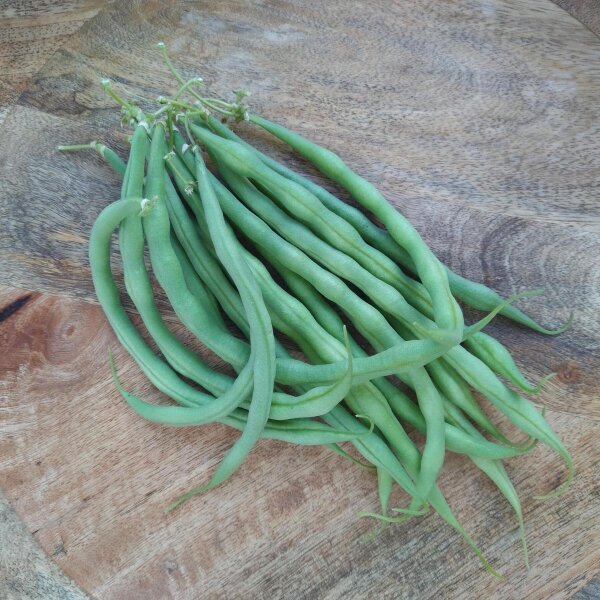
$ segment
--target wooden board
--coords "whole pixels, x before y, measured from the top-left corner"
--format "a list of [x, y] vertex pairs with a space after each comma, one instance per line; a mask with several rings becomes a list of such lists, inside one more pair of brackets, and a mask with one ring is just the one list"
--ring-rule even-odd
[[[162, 598], [571, 597], [582, 588], [597, 590], [600, 544], [598, 540], [598, 403], [594, 376], [600, 367], [598, 206], [600, 41], [560, 9], [546, 1], [470, 3], [451, 3], [267, 3], [120, 3], [101, 12], [53, 56], [27, 87], [3, 124], [0, 195], [0, 283], [36, 291], [24, 304], [0, 324], [4, 352], [0, 360], [3, 402], [0, 426], [0, 485], [40, 544], [79, 585], [99, 598]], [[168, 517], [161, 510], [173, 496], [206, 477], [235, 435], [220, 426], [182, 432], [143, 423], [125, 410], [106, 374], [106, 348], [115, 341], [93, 301], [85, 252], [87, 233], [98, 210], [118, 193], [118, 181], [95, 156], [61, 156], [53, 151], [57, 142], [81, 142], [97, 137], [125, 148], [112, 101], [102, 93], [97, 79], [109, 75], [129, 92], [150, 96], [175, 88], [152, 47], [162, 38], [187, 76], [202, 74], [217, 95], [239, 86], [251, 89], [254, 108], [338, 150], [410, 217], [441, 257], [461, 273], [489, 284], [505, 294], [545, 284], [549, 293], [528, 303], [531, 314], [551, 325], [575, 310], [575, 327], [561, 338], [544, 338], [499, 321], [492, 330], [511, 347], [531, 378], [556, 369], [560, 376], [538, 397], [550, 420], [574, 453], [579, 475], [570, 495], [541, 505], [530, 497], [553, 487], [563, 473], [554, 455], [539, 447], [533, 460], [510, 461], [510, 472], [523, 498], [532, 555], [532, 571], [522, 569], [513, 516], [486, 480], [459, 457], [450, 457], [441, 483], [457, 513], [508, 581], [501, 584], [486, 576], [461, 541], [433, 516], [388, 529], [371, 543], [362, 542], [371, 525], [356, 518], [357, 510], [377, 508], [373, 478], [322, 449], [298, 449], [275, 443], [261, 443], [234, 481]], [[130, 387], [152, 397], [151, 391], [125, 356], [117, 355]], [[261, 135], [254, 138], [301, 170], [307, 167]], [[11, 306], [24, 292], [7, 289], [0, 307]]]

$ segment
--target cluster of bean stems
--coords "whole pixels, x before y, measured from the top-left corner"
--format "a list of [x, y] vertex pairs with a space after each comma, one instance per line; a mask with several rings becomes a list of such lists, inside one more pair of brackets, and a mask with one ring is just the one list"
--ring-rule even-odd
[[[324, 445], [361, 466], [376, 469], [381, 511], [362, 513], [385, 522], [399, 522], [424, 513], [431, 507], [465, 538], [488, 570], [496, 574], [458, 521], [436, 483], [447, 451], [464, 454], [493, 481], [517, 515], [526, 564], [527, 552], [520, 501], [501, 460], [530, 452], [538, 439], [556, 451], [567, 463], [567, 480], [549, 496], [564, 491], [573, 477], [572, 459], [537, 407], [501, 381], [501, 376], [526, 393], [536, 393], [547, 378], [535, 386], [522, 375], [507, 348], [481, 330], [498, 313], [541, 333], [561, 333], [543, 328], [513, 305], [513, 301], [539, 292], [521, 294], [505, 300], [485, 286], [460, 277], [440, 263], [412, 225], [371, 184], [352, 171], [338, 155], [279, 125], [249, 113], [240, 91], [232, 104], [199, 96], [200, 78], [183, 81], [160, 44], [167, 65], [182, 85], [173, 98], [159, 97], [161, 108], [152, 114], [121, 98], [105, 79], [105, 90], [122, 105], [125, 120], [135, 125], [127, 162], [99, 142], [60, 149], [94, 148], [123, 178], [121, 198], [101, 211], [90, 234], [89, 257], [96, 294], [118, 339], [154, 385], [176, 403], [158, 406], [133, 395], [122, 386], [111, 357], [112, 372], [118, 389], [134, 411], [153, 422], [182, 427], [220, 421], [242, 432], [207, 483], [181, 496], [168, 510], [230, 478], [260, 437], [307, 445]], [[362, 211], [249, 145], [225, 124], [223, 116], [247, 120], [289, 145], [353, 198]], [[171, 332], [158, 309], [144, 256], [147, 248], [153, 273], [179, 319], [200, 342], [234, 368], [235, 378], [214, 370]], [[111, 237], [117, 228], [125, 287], [160, 355], [156, 354], [126, 313], [111, 268]], [[479, 392], [528, 437], [519, 443], [507, 438], [482, 409], [471, 390]], [[457, 300], [488, 313], [478, 322], [467, 327]], [[388, 508], [394, 482], [410, 496], [405, 508]], [[405, 431], [406, 424], [424, 434], [420, 450]], [[341, 446], [342, 442], [352, 443], [360, 459]], [[290, 355], [290, 340], [305, 360]], [[206, 168], [205, 156], [209, 157], [215, 173]], [[377, 226], [368, 215], [375, 216], [384, 227]], [[285, 335], [286, 346], [274, 333]]]

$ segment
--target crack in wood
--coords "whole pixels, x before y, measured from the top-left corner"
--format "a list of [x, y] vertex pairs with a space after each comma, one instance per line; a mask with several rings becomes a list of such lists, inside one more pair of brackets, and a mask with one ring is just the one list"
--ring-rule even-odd
[[33, 294], [30, 293], [17, 299], [0, 310], [0, 322], [5, 321], [22, 308], [31, 298]]

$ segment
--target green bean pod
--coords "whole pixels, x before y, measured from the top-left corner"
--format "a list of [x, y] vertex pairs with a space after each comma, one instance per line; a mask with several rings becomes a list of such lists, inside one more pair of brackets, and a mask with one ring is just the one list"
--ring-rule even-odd
[[[129, 216], [150, 211], [154, 203], [140, 198], [125, 198], [108, 205], [98, 216], [93, 226], [89, 242], [89, 257], [94, 287], [99, 301], [119, 341], [140, 366], [148, 378], [159, 390], [173, 398], [185, 406], [196, 407], [214, 402], [215, 398], [192, 388], [180, 380], [168, 365], [158, 357], [146, 343], [127, 315], [120, 300], [119, 292], [112, 275], [110, 264], [110, 243], [113, 230], [125, 219]], [[316, 445], [352, 441], [357, 435], [344, 429], [336, 429], [315, 421], [304, 419], [295, 419], [288, 422], [269, 422], [263, 432], [263, 437], [305, 445]], [[246, 411], [237, 408], [229, 417], [222, 418], [220, 422], [237, 429], [244, 429], [246, 421]]]
[[[269, 245], [275, 238], [278, 243], [278, 252], [286, 252], [289, 261], [299, 260], [305, 268], [316, 268], [324, 283], [334, 293], [345, 294], [345, 286], [338, 278], [313, 263], [295, 247], [278, 236], [263, 222], [247, 209], [214, 177], [210, 177], [224, 212], [232, 221], [240, 226], [255, 242]], [[377, 354], [367, 358], [354, 365], [354, 383], [424, 365], [434, 358], [440, 355], [448, 348], [435, 342], [424, 340], [408, 345], [399, 337], [390, 348], [383, 349]], [[308, 366], [298, 362], [291, 362], [278, 363], [277, 380], [283, 383], [324, 382], [339, 379], [345, 371], [345, 364], [340, 362], [328, 366], [314, 365]], [[173, 218], [173, 224], [179, 238], [178, 228], [186, 228], [181, 234], [182, 244], [190, 249], [188, 255], [201, 276], [205, 270], [206, 256], [196, 258], [200, 241], [185, 218], [185, 211], [179, 199], [173, 196], [168, 199], [173, 212], [181, 213], [181, 218]], [[372, 325], [382, 327], [384, 319], [378, 311], [365, 302], [353, 297], [349, 300], [368, 313], [364, 318]], [[167, 162], [168, 166], [176, 168], [182, 185], [187, 179], [183, 164], [174, 157], [170, 156]], [[192, 191], [186, 199], [191, 203], [200, 202]], [[196, 217], [205, 221], [201, 209], [196, 206]], [[235, 323], [239, 325], [240, 319], [237, 315]], [[234, 308], [235, 314], [239, 313], [239, 308]]]
[[[371, 298], [380, 303], [390, 291], [378, 281], [373, 281], [373, 274], [406, 295], [407, 300], [428, 318], [432, 317], [433, 311], [428, 293], [423, 285], [403, 275], [399, 278], [387, 256], [369, 254], [361, 264], [368, 272], [361, 271], [349, 256], [336, 251], [310, 232], [302, 224], [293, 222], [269, 200], [240, 177], [224, 169], [223, 173], [228, 181], [253, 210], [288, 240], [301, 244], [302, 249], [310, 256], [361, 288], [371, 292]], [[480, 331], [493, 317], [496, 313], [502, 313], [508, 304], [520, 297], [517, 295], [505, 302], [498, 296], [499, 305], [490, 308], [491, 313], [475, 325], [469, 328], [467, 344], [471, 352], [495, 372], [504, 376], [529, 393], [535, 393], [548, 378], [543, 379], [537, 386], [533, 386], [527, 381], [514, 362], [510, 354], [501, 343]], [[383, 304], [391, 313], [404, 319], [404, 323], [414, 328], [419, 323], [418, 332], [425, 330], [430, 331], [431, 324], [416, 312], [396, 311], [403, 305], [398, 302], [398, 295], [393, 296]], [[352, 245], [343, 245], [346, 239], [341, 238], [334, 230], [333, 234], [338, 241], [338, 248], [343, 247], [360, 261], [361, 255]], [[190, 159], [181, 150], [183, 142], [182, 136], [176, 132], [175, 139], [177, 153], [185, 162]], [[365, 247], [364, 243], [359, 245], [359, 249]], [[521, 297], [529, 297], [528, 293]]]
[[[349, 191], [356, 200], [380, 219], [390, 234], [399, 245], [405, 248], [414, 261], [417, 271], [432, 300], [436, 321], [441, 329], [452, 332], [455, 340], [462, 338], [463, 319], [461, 311], [450, 290], [445, 269], [434, 255], [415, 229], [381, 194], [374, 186], [350, 170], [339, 156], [288, 130], [265, 119], [252, 115], [250, 120], [283, 140], [310, 161], [323, 173]], [[280, 182], [286, 178], [269, 169], [263, 162], [263, 169], [254, 164], [245, 171], [251, 175], [258, 173], [268, 181]], [[356, 232], [345, 220], [328, 210], [326, 220], [331, 227], [340, 231], [347, 229], [349, 235]], [[304, 197], [322, 206], [318, 199], [299, 184], [289, 181], [288, 188], [294, 198]], [[252, 153], [247, 150], [245, 158], [247, 164]]]
[[[219, 205], [207, 175], [207, 171], [200, 154], [196, 152], [196, 176], [199, 189], [202, 196], [212, 240], [219, 259], [237, 287], [245, 311], [248, 318], [251, 352], [248, 364], [253, 371], [254, 388], [248, 414], [246, 427], [240, 437], [225, 455], [220, 465], [207, 484], [185, 494], [173, 505], [175, 506], [194, 495], [218, 485], [230, 477], [243, 461], [261, 435], [269, 416], [275, 377], [275, 344], [270, 318], [258, 286], [252, 276], [249, 268], [243, 260], [237, 246], [237, 241], [226, 224]], [[160, 172], [160, 182], [164, 187], [164, 174]]]

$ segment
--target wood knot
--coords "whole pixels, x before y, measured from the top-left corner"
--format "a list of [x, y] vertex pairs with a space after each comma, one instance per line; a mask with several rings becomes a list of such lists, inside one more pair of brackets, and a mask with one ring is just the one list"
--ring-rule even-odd
[[579, 371], [577, 363], [573, 361], [569, 361], [559, 366], [557, 370], [557, 379], [564, 383], [570, 384], [571, 383], [576, 383], [579, 379]]
[[179, 565], [178, 564], [175, 560], [170, 560], [170, 559], [165, 561], [164, 566], [168, 573], [172, 573], [178, 570], [179, 569]]

